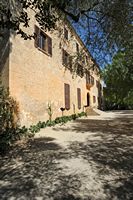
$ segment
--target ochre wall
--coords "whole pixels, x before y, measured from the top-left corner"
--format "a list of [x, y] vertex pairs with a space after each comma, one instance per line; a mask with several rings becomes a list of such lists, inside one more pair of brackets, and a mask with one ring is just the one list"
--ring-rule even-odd
[[[61, 40], [57, 30], [51, 33], [46, 33], [52, 38], [53, 48], [53, 53], [52, 57], [49, 56], [43, 53], [36, 48], [35, 48], [33, 40], [28, 40], [26, 41], [21, 38], [17, 36], [11, 38], [12, 46], [12, 51], [10, 55], [10, 91], [12, 96], [14, 96], [19, 103], [21, 113], [20, 117], [22, 125], [28, 125], [36, 123], [40, 120], [43, 121], [49, 118], [47, 111], [48, 103], [51, 103], [53, 111], [53, 119], [58, 116], [62, 116], [61, 115], [60, 107], [64, 107], [64, 83], [70, 84], [70, 91], [71, 99], [70, 97], [71, 104], [71, 108], [69, 111], [65, 111], [64, 115], [74, 114], [73, 103], [76, 109], [76, 113], [83, 111], [83, 107], [87, 104], [87, 92], [91, 93], [90, 94], [91, 106], [98, 106], [97, 102], [93, 105], [93, 95], [95, 95], [97, 100], [98, 91], [97, 93], [96, 80], [94, 85], [89, 92], [86, 88], [86, 81], [85, 77], [81, 78], [78, 76], [73, 77], [69, 70], [65, 70], [64, 66], [62, 64], [62, 50], [60, 47], [60, 42]], [[69, 33], [70, 42], [63, 44], [63, 48], [70, 52], [76, 51], [76, 38]], [[82, 102], [82, 108], [79, 110], [77, 107], [77, 88], [81, 88]], [[34, 32], [34, 24], [37, 23], [33, 20], [29, 29], [32, 32]], [[95, 80], [98, 79], [97, 75], [94, 75]]]

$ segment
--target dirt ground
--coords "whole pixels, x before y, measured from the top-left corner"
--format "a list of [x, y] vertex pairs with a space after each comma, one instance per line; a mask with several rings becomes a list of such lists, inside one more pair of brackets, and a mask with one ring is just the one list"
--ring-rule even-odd
[[99, 111], [100, 116], [91, 116], [86, 118], [82, 118], [64, 125], [59, 125], [52, 128], [43, 129], [35, 136], [34, 140], [29, 141], [27, 145], [19, 145], [17, 149], [13, 149], [6, 155], [0, 158], [0, 200], [133, 200], [133, 111], [106, 112], [106, 113]]

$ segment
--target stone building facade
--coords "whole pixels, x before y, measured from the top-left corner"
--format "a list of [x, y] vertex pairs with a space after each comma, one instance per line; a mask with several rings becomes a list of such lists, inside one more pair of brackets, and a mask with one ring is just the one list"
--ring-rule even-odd
[[11, 96], [12, 96], [19, 102], [20, 112], [20, 121], [22, 125], [28, 125], [36, 123], [40, 120], [42, 121], [49, 119], [48, 110], [49, 105], [53, 112], [52, 119], [62, 115], [61, 108], [64, 108], [64, 115], [83, 112], [87, 106], [100, 108], [101, 104], [102, 90], [100, 75], [99, 76], [100, 69], [82, 42], [69, 22], [61, 23], [56, 30], [49, 32], [45, 32], [39, 28], [39, 26], [33, 17], [29, 29], [29, 33], [34, 32], [36, 36], [35, 40], [25, 40], [18, 35], [10, 34], [9, 40], [6, 40], [3, 51], [1, 54], [1, 74], [4, 86], [9, 87]]

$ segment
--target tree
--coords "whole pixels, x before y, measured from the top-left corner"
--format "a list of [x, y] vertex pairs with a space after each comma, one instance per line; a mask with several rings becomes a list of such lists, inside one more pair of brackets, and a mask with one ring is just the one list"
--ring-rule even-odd
[[103, 71], [103, 76], [106, 86], [104, 90], [105, 99], [106, 105], [108, 109], [116, 108], [121, 109], [126, 108], [127, 109], [133, 108], [133, 74], [131, 69], [133, 68], [132, 60], [128, 60], [128, 63], [126, 60], [127, 52], [123, 51], [125, 52], [119, 52], [114, 56], [112, 64], [106, 66], [106, 67]]
[[99, 55], [99, 53], [102, 49], [103, 55], [108, 52], [113, 55], [117, 48], [122, 48], [129, 39], [133, 37], [133, 28], [132, 24], [133, 20], [133, 0], [12, 0], [8, 1], [2, 0], [0, 2], [0, 29], [6, 28], [9, 29], [13, 29], [16, 33], [21, 35], [25, 39], [34, 37], [34, 34], [29, 35], [24, 31], [22, 27], [28, 27], [30, 19], [28, 13], [28, 9], [34, 10], [35, 14], [35, 17], [41, 26], [46, 30], [50, 30], [55, 28], [57, 20], [58, 20], [62, 17], [67, 17], [72, 23], [77, 24], [78, 28], [82, 30], [83, 39], [89, 46], [93, 52], [95, 49], [95, 55]]

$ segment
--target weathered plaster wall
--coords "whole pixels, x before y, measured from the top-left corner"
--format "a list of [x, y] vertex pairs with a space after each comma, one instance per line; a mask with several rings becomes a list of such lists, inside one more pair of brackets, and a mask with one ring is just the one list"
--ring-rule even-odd
[[[86, 82], [85, 77], [83, 78], [78, 77], [73, 78], [69, 70], [65, 70], [64, 66], [62, 64], [62, 58], [61, 40], [58, 31], [55, 31], [51, 33], [46, 33], [52, 38], [53, 48], [53, 53], [52, 57], [49, 56], [43, 53], [34, 47], [34, 40], [29, 40], [25, 41], [18, 36], [11, 38], [12, 46], [12, 51], [10, 55], [10, 89], [11, 95], [15, 97], [19, 103], [21, 112], [21, 124], [31, 125], [30, 124], [38, 122], [39, 120], [43, 121], [48, 119], [48, 112], [47, 114], [48, 103], [51, 103], [53, 111], [53, 118], [61, 115], [60, 107], [64, 107], [64, 83], [70, 84], [71, 104], [71, 108], [69, 111], [65, 111], [64, 114], [65, 115], [73, 114], [74, 112], [73, 106], [75, 105], [76, 110], [74, 111], [79, 112], [83, 111], [83, 106], [87, 104], [87, 97], [86, 99], [87, 92], [90, 92], [91, 100], [91, 106], [97, 106], [97, 102], [93, 105], [93, 95], [97, 96], [96, 82], [94, 87], [89, 91], [86, 88]], [[63, 48], [70, 52], [76, 51], [76, 38], [69, 33], [70, 42], [66, 43], [62, 42]], [[81, 88], [82, 102], [82, 108], [79, 110], [77, 107], [77, 88]], [[33, 20], [30, 26], [29, 31], [34, 33], [34, 24], [37, 23]], [[98, 79], [98, 78], [95, 74], [95, 78]]]

